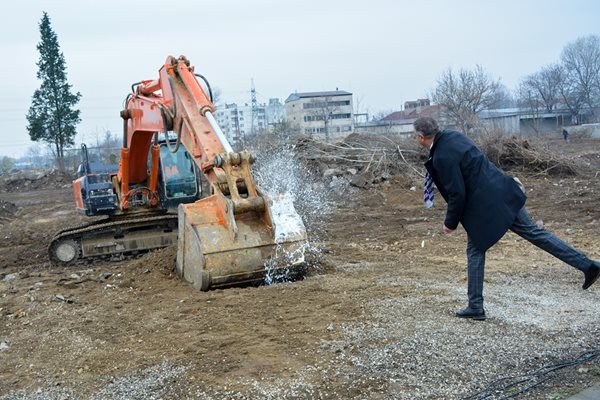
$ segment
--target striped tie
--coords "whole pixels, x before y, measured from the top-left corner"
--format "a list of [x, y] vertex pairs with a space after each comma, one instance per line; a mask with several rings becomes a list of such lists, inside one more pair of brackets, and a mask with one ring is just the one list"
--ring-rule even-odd
[[426, 172], [424, 183], [424, 193], [423, 197], [424, 201], [424, 204], [426, 208], [432, 208], [434, 204], [434, 186], [433, 179], [430, 173]]

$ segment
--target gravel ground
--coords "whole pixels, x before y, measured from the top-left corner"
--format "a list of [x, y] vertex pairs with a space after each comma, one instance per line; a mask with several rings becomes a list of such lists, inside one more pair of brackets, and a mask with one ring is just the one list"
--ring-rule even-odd
[[[338, 334], [335, 340], [321, 340], [315, 363], [294, 372], [291, 378], [269, 376], [262, 379], [243, 378], [236, 382], [207, 385], [197, 382], [188, 374], [191, 365], [174, 365], [166, 361], [152, 367], [121, 376], [107, 376], [98, 378], [102, 383], [101, 389], [89, 395], [89, 399], [168, 399], [172, 398], [223, 399], [274, 399], [332, 398], [335, 391], [325, 382], [343, 382], [346, 398], [393, 399], [466, 399], [499, 378], [522, 375], [566, 359], [576, 359], [583, 351], [598, 350], [594, 344], [600, 342], [599, 311], [600, 291], [584, 291], [573, 289], [578, 282], [567, 266], [548, 267], [549, 280], [532, 286], [531, 273], [507, 274], [500, 272], [490, 274], [486, 288], [487, 322], [456, 320], [451, 311], [465, 292], [463, 283], [419, 278], [391, 277], [378, 280], [377, 286], [394, 288], [396, 295], [385, 296], [365, 303], [356, 322], [331, 324], [326, 328], [331, 334]], [[47, 386], [40, 382], [40, 388], [34, 392], [13, 392], [0, 396], [1, 400], [24, 399], [76, 399], [82, 394], [71, 389], [67, 381], [60, 385]], [[353, 264], [347, 270], [370, 269], [368, 264]], [[366, 385], [372, 389], [371, 395], [359, 394]], [[525, 398], [548, 399], [531, 392]], [[583, 371], [595, 368], [600, 371], [597, 360]], [[488, 399], [506, 398], [504, 393]], [[335, 284], [326, 280], [323, 285]]]
[[[573, 290], [579, 283], [568, 266], [561, 265], [550, 269], [551, 281], [532, 282], [531, 274], [493, 274], [486, 286], [487, 321], [466, 321], [455, 318], [452, 313], [452, 305], [461, 306], [455, 301], [465, 297], [465, 287], [462, 283], [400, 278], [383, 279], [379, 284], [408, 288], [410, 293], [421, 292], [421, 296], [381, 299], [367, 303], [363, 312], [368, 316], [363, 323], [341, 325], [345, 338], [331, 346], [340, 350], [339, 361], [349, 360], [352, 367], [353, 383], [376, 377], [393, 383], [393, 393], [388, 392], [385, 398], [403, 398], [403, 393], [411, 393], [410, 399], [460, 399], [484, 389], [486, 385], [500, 377], [510, 377], [567, 359], [575, 359], [583, 352], [600, 350], [599, 302], [600, 292]], [[448, 311], [440, 316], [439, 303], [449, 304]], [[600, 373], [596, 359], [596, 370]]]

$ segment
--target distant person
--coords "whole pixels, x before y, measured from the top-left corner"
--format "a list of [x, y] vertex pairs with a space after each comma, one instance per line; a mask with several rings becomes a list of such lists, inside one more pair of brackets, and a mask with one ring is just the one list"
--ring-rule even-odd
[[483, 291], [485, 256], [486, 251], [498, 241], [509, 229], [535, 245], [584, 273], [583, 290], [588, 288], [600, 277], [600, 263], [592, 260], [551, 233], [537, 226], [531, 219], [524, 206], [526, 199], [524, 191], [517, 179], [508, 176], [490, 162], [481, 150], [463, 133], [450, 130], [440, 130], [437, 123], [434, 119], [426, 117], [417, 119], [414, 123], [416, 138], [420, 145], [429, 150], [429, 158], [425, 164], [427, 171], [424, 200], [430, 204], [434, 201], [432, 188], [433, 182], [447, 203], [446, 217], [442, 228], [444, 233], [449, 234], [461, 223], [467, 233], [468, 306], [456, 312], [456, 317], [482, 320], [486, 318], [483, 302]]
[[565, 142], [568, 142], [569, 134], [569, 133], [564, 127], [562, 131], [563, 137]]

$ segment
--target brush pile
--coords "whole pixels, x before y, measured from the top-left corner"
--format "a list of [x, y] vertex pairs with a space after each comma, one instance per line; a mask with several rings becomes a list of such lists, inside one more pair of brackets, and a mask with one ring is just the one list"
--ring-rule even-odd
[[496, 135], [492, 136], [481, 136], [475, 139], [491, 161], [505, 171], [518, 172], [535, 175], [566, 176], [574, 176], [579, 174], [579, 167], [575, 161], [569, 157], [557, 154], [544, 147], [542, 143], [535, 145], [529, 140], [513, 136], [509, 137], [504, 135]]
[[422, 179], [422, 160], [426, 155], [412, 141], [400, 138], [380, 135], [367, 135], [353, 134], [338, 142], [332, 143], [320, 141], [305, 137], [298, 140], [294, 147], [294, 151], [299, 159], [324, 178], [341, 181], [354, 187], [367, 188], [388, 182], [392, 176], [403, 175], [406, 179], [408, 184]]

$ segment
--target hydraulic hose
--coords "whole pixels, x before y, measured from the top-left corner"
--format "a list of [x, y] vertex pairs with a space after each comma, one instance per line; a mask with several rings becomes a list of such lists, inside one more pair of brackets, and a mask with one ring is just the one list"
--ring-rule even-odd
[[208, 89], [209, 93], [210, 101], [214, 103], [212, 89], [211, 91], [211, 87], [208, 81], [203, 75], [195, 73], [194, 75], [202, 79], [205, 83]]

